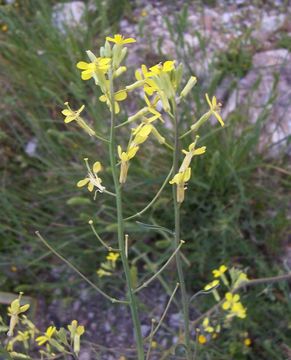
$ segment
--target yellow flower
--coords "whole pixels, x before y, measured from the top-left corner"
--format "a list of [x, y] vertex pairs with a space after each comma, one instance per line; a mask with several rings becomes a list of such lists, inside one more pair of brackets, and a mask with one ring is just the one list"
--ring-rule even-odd
[[109, 252], [109, 253], [106, 258], [109, 262], [110, 261], [114, 263], [117, 261], [120, 256], [120, 254], [119, 253]]
[[176, 184], [177, 186], [177, 201], [178, 203], [182, 203], [184, 200], [185, 187], [185, 183], [190, 180], [191, 174], [191, 169], [189, 166], [185, 171], [177, 173], [169, 183], [172, 184]]
[[212, 271], [213, 274], [215, 278], [220, 277], [226, 272], [228, 268], [224, 265], [221, 265], [218, 270], [216, 269]]
[[133, 129], [133, 131], [132, 132], [135, 137], [134, 138], [132, 141], [132, 146], [136, 146], [141, 144], [145, 142], [150, 134], [153, 128], [154, 127], [150, 124], [141, 123], [137, 128]]
[[84, 334], [85, 330], [84, 326], [78, 324], [77, 320], [73, 320], [69, 326], [68, 324], [68, 329], [70, 332], [71, 341], [73, 342], [73, 348], [75, 353], [78, 354], [80, 350], [80, 336]]
[[8, 31], [8, 27], [5, 23], [4, 26], [3, 24], [1, 28], [2, 32], [7, 32]]
[[244, 345], [248, 347], [251, 346], [252, 342], [250, 338], [246, 338], [245, 340], [244, 338]]
[[105, 74], [108, 70], [110, 68], [110, 64], [111, 60], [110, 58], [95, 57], [94, 61], [89, 63], [82, 61], [78, 62], [76, 66], [77, 66], [77, 68], [82, 70], [81, 75], [82, 80], [88, 80], [95, 76], [96, 74], [98, 78], [98, 73], [102, 73]]
[[208, 341], [207, 340], [205, 336], [200, 334], [198, 337], [198, 342], [203, 345], [204, 344]]
[[206, 95], [206, 99], [210, 108], [210, 112], [214, 115], [221, 125], [223, 128], [224, 124], [224, 123], [219, 113], [221, 106], [221, 104], [216, 102], [218, 101], [217, 100], [215, 96], [213, 96], [211, 102], [207, 93]]
[[113, 274], [112, 273], [105, 270], [101, 268], [96, 271], [98, 276], [101, 278], [105, 276], [109, 276]]
[[237, 316], [238, 317], [242, 319], [246, 318], [246, 308], [239, 302], [237, 302], [233, 304], [231, 308], [231, 315]]
[[201, 155], [205, 153], [206, 151], [206, 146], [201, 147], [196, 149], [195, 147], [199, 136], [196, 136], [196, 138], [194, 142], [189, 145], [189, 151], [183, 150], [182, 151], [185, 155], [185, 157], [180, 167], [179, 172], [182, 172], [186, 170], [190, 165], [193, 156]]
[[52, 326], [49, 326], [44, 334], [45, 335], [40, 336], [36, 338], [36, 343], [37, 341], [38, 346], [41, 346], [47, 342], [49, 342], [56, 330], [56, 327]]
[[154, 76], [159, 75], [162, 73], [169, 72], [175, 69], [175, 61], [165, 61], [167, 62], [157, 64], [150, 68], [150, 76]]
[[225, 310], [228, 310], [232, 308], [234, 304], [238, 303], [240, 299], [240, 296], [237, 294], [233, 294], [229, 292], [225, 294], [225, 297], [226, 301], [222, 304], [222, 308]]
[[217, 287], [219, 284], [219, 280], [215, 280], [210, 283], [204, 286], [204, 290], [205, 290], [207, 291]]
[[11, 302], [10, 306], [8, 308], [8, 316], [10, 317], [10, 321], [9, 330], [7, 334], [9, 337], [12, 336], [13, 336], [15, 326], [18, 324], [20, 314], [25, 312], [29, 309], [30, 305], [29, 304], [21, 305], [23, 306], [20, 305], [22, 294], [23, 293], [20, 293], [18, 298]]
[[240, 302], [240, 296], [237, 294], [233, 295], [233, 294], [228, 292], [225, 296], [226, 301], [222, 304], [222, 308], [225, 310], [229, 310], [230, 312], [229, 316], [236, 316], [242, 319], [244, 319], [246, 316], [246, 310]]
[[[125, 100], [127, 98], [127, 94], [126, 90], [120, 90], [114, 94], [114, 108], [115, 114], [118, 114], [120, 112], [120, 108], [118, 102]], [[102, 102], [106, 102], [106, 103], [111, 110], [111, 104], [109, 95], [101, 95], [98, 99]]]
[[119, 181], [122, 184], [126, 182], [129, 165], [129, 160], [131, 160], [136, 154], [139, 148], [138, 146], [134, 146], [129, 148], [126, 152], [123, 152], [121, 146], [118, 146], [118, 154], [121, 161], [121, 167]]
[[93, 164], [93, 166], [92, 170], [90, 169], [87, 158], [84, 158], [88, 171], [88, 177], [85, 178], [81, 180], [77, 183], [77, 187], [82, 187], [88, 185], [88, 189], [91, 193], [93, 191], [94, 187], [96, 187], [98, 192], [102, 193], [105, 189], [105, 187], [101, 185], [102, 181], [98, 176], [98, 171], [99, 173], [102, 169], [101, 163], [98, 161]]
[[62, 110], [62, 113], [65, 117], [64, 121], [65, 123], [69, 123], [75, 120], [80, 127], [84, 130], [91, 136], [95, 135], [95, 131], [89, 127], [86, 123], [80, 116], [81, 112], [84, 110], [85, 106], [83, 104], [77, 111], [73, 111], [69, 105], [68, 101], [63, 104], [67, 106], [67, 109]]
[[203, 321], [202, 325], [205, 331], [209, 333], [213, 333], [214, 331], [214, 327], [210, 326], [210, 322], [208, 317], [206, 317]]
[[136, 42], [137, 41], [133, 38], [125, 38], [120, 34], [115, 34], [113, 38], [111, 37], [106, 37], [106, 40], [110, 42], [112, 42], [118, 45], [123, 45]]

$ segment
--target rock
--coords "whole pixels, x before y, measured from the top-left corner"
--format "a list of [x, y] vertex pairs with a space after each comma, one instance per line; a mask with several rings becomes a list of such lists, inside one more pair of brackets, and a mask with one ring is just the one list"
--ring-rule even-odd
[[[262, 124], [258, 150], [266, 154], [271, 157], [275, 157], [281, 153], [286, 147], [288, 137], [291, 135], [291, 104], [289, 95], [291, 83], [291, 53], [284, 49], [279, 49], [270, 51], [258, 53], [253, 57], [253, 68], [244, 78], [240, 80], [237, 88], [230, 96], [222, 112], [222, 116], [226, 119], [229, 114], [237, 109], [248, 120], [250, 124], [256, 124], [261, 118]], [[291, 152], [291, 149], [286, 148], [287, 152]]]
[[37, 156], [37, 151], [36, 153], [38, 142], [39, 141], [35, 138], [33, 138], [26, 144], [25, 148], [25, 152], [28, 156], [33, 157]]
[[261, 21], [259, 28], [253, 33], [253, 37], [259, 40], [267, 40], [268, 37], [272, 34], [276, 32], [281, 29], [284, 25], [286, 18], [284, 14], [280, 14], [271, 16], [264, 14]]
[[55, 27], [59, 29], [62, 33], [66, 33], [66, 28], [73, 28], [80, 25], [84, 25], [83, 21], [83, 17], [86, 10], [86, 5], [81, 1], [74, 1], [66, 3], [60, 3], [53, 6], [52, 16], [52, 20]]

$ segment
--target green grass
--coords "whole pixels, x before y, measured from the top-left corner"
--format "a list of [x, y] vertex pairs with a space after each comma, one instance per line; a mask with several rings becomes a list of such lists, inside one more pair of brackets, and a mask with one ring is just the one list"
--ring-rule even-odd
[[[0, 36], [0, 82], [2, 86], [0, 122], [1, 155], [0, 240], [0, 288], [10, 291], [23, 290], [31, 295], [42, 294], [49, 296], [51, 288], [64, 288], [71, 273], [41, 245], [34, 234], [37, 229], [65, 256], [97, 282], [95, 270], [105, 256], [86, 223], [93, 216], [101, 235], [111, 241], [116, 227], [113, 215], [114, 205], [111, 199], [100, 195], [94, 202], [85, 190], [77, 190], [75, 183], [85, 175], [83, 158], [88, 156], [93, 161], [101, 159], [105, 165], [104, 182], [109, 182], [108, 155], [102, 144], [96, 144], [74, 126], [65, 126], [60, 112], [64, 101], [68, 100], [76, 107], [86, 103], [86, 117], [103, 136], [108, 130], [108, 111], [98, 100], [98, 94], [91, 82], [83, 82], [75, 65], [78, 60], [86, 59], [85, 50], [98, 48], [105, 35], [115, 31], [117, 18], [123, 12], [107, 4], [104, 8], [99, 5], [97, 14], [88, 14], [86, 21], [89, 25], [63, 35], [51, 26], [51, 4], [40, 0], [38, 11], [30, 11], [28, 16], [16, 10], [0, 8], [0, 23], [5, 22], [10, 30]], [[287, 193], [290, 188], [290, 182], [284, 170], [287, 159], [267, 160], [264, 155], [257, 152], [260, 129], [265, 118], [263, 113], [258, 124], [251, 126], [247, 123], [247, 116], [238, 109], [226, 122], [226, 128], [206, 126], [201, 134], [200, 144], [207, 145], [207, 153], [193, 162], [193, 177], [186, 192], [186, 200], [182, 207], [183, 219], [183, 239], [187, 241], [185, 254], [192, 267], [186, 267], [188, 287], [194, 293], [210, 280], [212, 270], [222, 263], [248, 268], [250, 277], [275, 275], [284, 270], [279, 260], [283, 243], [287, 236]], [[201, 350], [201, 359], [226, 359], [225, 354], [230, 354], [228, 359], [284, 359], [284, 344], [289, 345], [285, 315], [288, 311], [288, 286], [283, 284], [272, 287], [253, 289], [242, 297], [250, 312], [246, 321], [238, 321], [216, 341], [212, 345]], [[129, 216], [143, 208], [153, 197], [169, 171], [170, 153], [150, 140], [130, 169], [129, 179], [125, 190], [126, 208], [125, 215]], [[198, 117], [206, 108], [203, 94], [207, 91], [212, 93], [229, 71], [239, 77], [247, 71], [242, 66], [240, 53], [248, 50], [240, 49], [227, 62], [221, 53], [220, 63], [214, 62], [207, 80], [199, 84], [181, 115], [182, 131], [193, 121], [193, 110]], [[164, 231], [146, 230], [133, 221], [126, 225], [136, 251], [146, 253], [151, 260], [165, 259], [164, 245], [170, 244]], [[158, 202], [139, 220], [145, 223], [158, 225], [172, 230], [171, 187], [167, 186]], [[192, 50], [184, 46], [182, 34], [188, 27], [186, 6], [177, 18], [176, 32], [170, 28], [176, 25], [168, 22], [168, 28], [177, 44], [177, 53], [188, 71], [195, 73]], [[36, 156], [30, 157], [24, 151], [27, 143], [34, 138], [38, 141]], [[63, 277], [54, 283], [48, 270], [56, 266], [63, 266]], [[253, 341], [253, 346], [244, 354], [241, 337], [246, 330]], [[197, 33], [202, 47], [207, 51], [207, 40]], [[200, 307], [207, 308], [212, 302], [208, 296]], [[128, 133], [121, 131], [121, 142], [127, 141]], [[143, 264], [139, 262], [139, 277], [144, 276]], [[124, 1], [121, 10], [130, 6]], [[242, 128], [241, 135], [237, 136], [237, 128]], [[190, 140], [182, 141], [185, 149]], [[16, 266], [19, 271], [13, 272], [11, 266]], [[271, 345], [275, 338], [276, 348]], [[31, 9], [27, 1], [27, 10]]]

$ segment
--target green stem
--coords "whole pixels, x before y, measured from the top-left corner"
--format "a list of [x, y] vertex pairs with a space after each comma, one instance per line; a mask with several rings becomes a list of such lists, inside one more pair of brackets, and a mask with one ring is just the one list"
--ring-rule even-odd
[[122, 263], [126, 279], [128, 293], [127, 294], [131, 311], [132, 318], [137, 349], [137, 360], [144, 360], [144, 354], [143, 341], [141, 331], [141, 327], [139, 318], [138, 313], [136, 296], [134, 295], [132, 285], [129, 266], [128, 261], [126, 256], [125, 245], [124, 223], [122, 207], [122, 196], [121, 187], [119, 183], [117, 170], [116, 165], [117, 161], [116, 157], [115, 128], [114, 97], [113, 79], [112, 77], [112, 73], [111, 71], [109, 76], [110, 88], [111, 116], [110, 138], [109, 149], [111, 167], [115, 190], [116, 198], [117, 219], [118, 227], [118, 241]]
[[[189, 300], [187, 295], [185, 282], [183, 269], [181, 255], [179, 251], [176, 255], [176, 262], [178, 274], [179, 281], [181, 290], [181, 297], [183, 314], [184, 320], [185, 342], [186, 347], [187, 351], [187, 360], [191, 360], [191, 353], [189, 321]], [[179, 169], [179, 155], [180, 149], [179, 144], [178, 121], [175, 100], [172, 103], [173, 118], [174, 126], [174, 143], [173, 166], [173, 173], [176, 174]], [[174, 211], [175, 223], [175, 227], [174, 246], [176, 249], [179, 245], [181, 237], [180, 222], [180, 205], [177, 201], [177, 189], [175, 185], [173, 188]]]

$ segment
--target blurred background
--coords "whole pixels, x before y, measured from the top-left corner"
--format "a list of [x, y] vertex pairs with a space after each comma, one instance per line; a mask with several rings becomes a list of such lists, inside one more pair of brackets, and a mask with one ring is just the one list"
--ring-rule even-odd
[[[85, 50], [97, 51], [106, 36], [117, 33], [136, 38], [138, 42], [130, 46], [126, 83], [133, 82], [135, 69], [144, 63], [149, 66], [172, 58], [184, 64], [186, 78], [191, 75], [197, 76], [198, 82], [181, 114], [181, 132], [207, 109], [204, 93], [215, 95], [223, 105], [222, 116], [226, 124], [225, 128], [208, 124], [201, 132], [201, 143], [207, 146], [206, 156], [193, 163], [193, 174], [182, 209], [185, 267], [189, 292], [195, 293], [211, 280], [211, 271], [222, 263], [247, 269], [249, 278], [274, 276], [291, 270], [290, 226], [290, 200], [291, 66], [291, 1], [206, 0], [202, 1], [90, 0], [86, 1], [36, 0], [1, 1], [0, 9], [0, 160], [1, 182], [0, 211], [0, 303], [5, 304], [10, 293], [24, 292], [35, 300], [33, 315], [42, 330], [52, 321], [59, 327], [75, 318], [86, 326], [87, 342], [81, 359], [118, 359], [117, 352], [131, 345], [127, 332], [131, 332], [130, 315], [122, 308], [105, 302], [63, 263], [46, 249], [34, 235], [38, 229], [52, 246], [109, 293], [122, 294], [122, 271], [110, 278], [98, 279], [96, 271], [106, 255], [89, 228], [88, 221], [92, 217], [102, 238], [112, 241], [116, 229], [114, 202], [100, 195], [95, 201], [85, 190], [76, 189], [76, 182], [83, 177], [85, 169], [83, 159], [101, 160], [109, 168], [107, 149], [90, 139], [75, 126], [65, 126], [61, 112], [64, 101], [70, 101], [74, 109], [86, 104], [86, 117], [102, 135], [107, 133], [109, 121], [108, 110], [98, 99], [99, 94], [93, 83], [82, 81], [75, 65], [80, 60], [86, 60]], [[200, 350], [200, 359], [291, 359], [291, 321], [286, 314], [290, 313], [290, 285], [282, 283], [274, 285], [262, 285], [242, 294], [248, 313], [248, 319], [234, 321], [230, 328]], [[125, 192], [126, 206], [125, 216], [129, 216], [143, 208], [153, 198], [169, 171], [170, 153], [150, 140], [131, 168]], [[132, 240], [131, 257], [140, 280], [167, 258], [171, 239], [165, 230], [145, 228], [133, 221], [126, 224]], [[143, 334], [150, 332], [150, 317], [162, 312], [167, 301], [168, 283], [176, 283], [173, 266], [167, 274], [141, 294]], [[171, 189], [168, 185], [158, 201], [139, 221], [172, 230]], [[178, 340], [173, 334], [179, 329], [179, 310], [174, 304], [158, 337], [158, 348], [165, 349]], [[193, 305], [192, 320], [214, 303], [210, 296]], [[143, 103], [132, 98], [120, 117], [121, 122]], [[120, 133], [121, 141], [129, 136], [126, 130]], [[104, 182], [110, 181], [109, 172], [104, 172]], [[244, 344], [245, 337], [252, 339], [249, 347]], [[164, 135], [171, 130], [160, 129]]]

